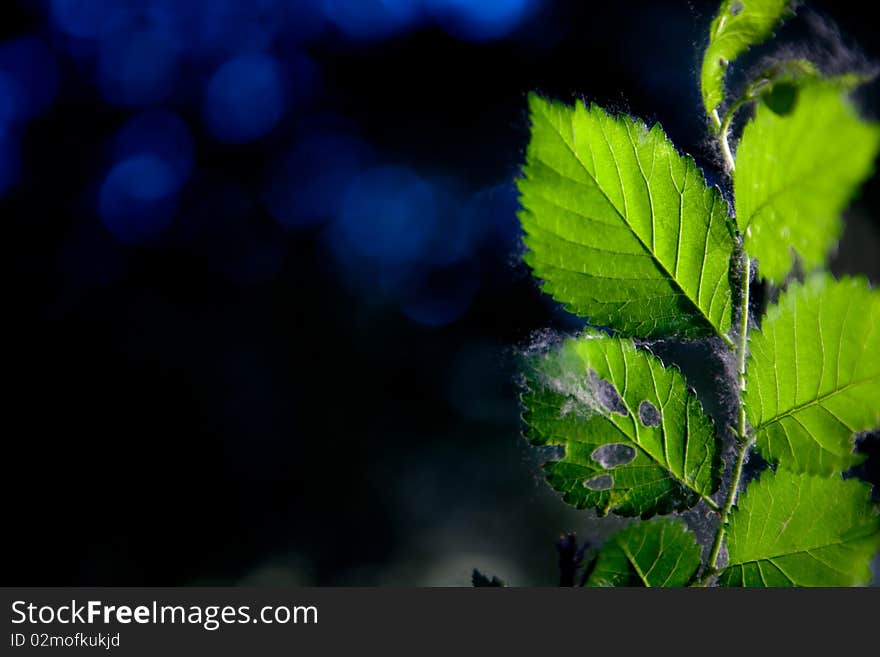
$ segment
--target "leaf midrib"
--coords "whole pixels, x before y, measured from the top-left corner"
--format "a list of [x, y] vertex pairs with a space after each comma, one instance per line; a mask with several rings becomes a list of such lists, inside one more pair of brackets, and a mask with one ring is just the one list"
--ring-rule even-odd
[[770, 562], [774, 559], [796, 555], [807, 554], [811, 551], [840, 546], [845, 546], [850, 543], [869, 538], [875, 534], [876, 528], [868, 527], [863, 534], [849, 537], [845, 540], [840, 540], [835, 542], [807, 547], [771, 555], [753, 558], [729, 563], [727, 567], [738, 566], [742, 566], [751, 563], [756, 563], [766, 561]]
[[804, 410], [812, 407], [817, 406], [852, 387], [868, 384], [880, 379], [880, 375], [874, 375], [869, 377], [850, 382], [839, 388], [835, 389], [807, 402], [794, 406], [790, 409], [782, 413], [775, 415], [770, 419], [759, 424], [756, 430], [761, 430], [775, 423], [780, 422], [786, 418], [794, 416]]

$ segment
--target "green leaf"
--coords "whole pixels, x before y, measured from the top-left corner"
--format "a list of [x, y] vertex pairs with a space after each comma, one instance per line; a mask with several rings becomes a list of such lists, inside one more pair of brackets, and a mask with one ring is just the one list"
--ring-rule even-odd
[[813, 63], [805, 59], [789, 59], [773, 63], [752, 80], [746, 87], [741, 96], [732, 107], [731, 111], [748, 102], [762, 99], [776, 114], [784, 114], [791, 110], [796, 96], [797, 85], [804, 79], [814, 79], [822, 75]]
[[630, 340], [593, 334], [565, 341], [560, 347], [536, 358], [527, 374], [527, 390], [522, 397], [525, 409], [526, 435], [535, 445], [564, 445], [564, 456], [545, 465], [550, 485], [563, 494], [564, 500], [580, 508], [596, 507], [602, 515], [612, 510], [621, 515], [642, 517], [693, 507], [701, 497], [715, 493], [719, 482], [719, 453], [713, 424], [677, 369], [665, 367], [659, 359], [644, 351], [636, 349]]
[[769, 66], [751, 81], [731, 108], [730, 112], [746, 103], [761, 100], [776, 114], [786, 115], [793, 109], [799, 88], [811, 84], [823, 84], [834, 87], [842, 93], [847, 93], [874, 78], [872, 74], [849, 72], [824, 78], [818, 68], [807, 59], [788, 59], [775, 62]]
[[816, 275], [803, 284], [794, 284], [782, 295], [779, 304], [770, 308], [760, 330], [752, 333], [748, 366], [748, 386], [743, 398], [749, 421], [756, 431], [758, 448], [767, 459], [791, 470], [826, 474], [842, 471], [862, 460], [853, 451], [853, 434], [876, 427], [880, 422], [880, 294], [861, 279], [844, 279], [837, 283], [829, 275]]
[[706, 112], [711, 117], [724, 99], [724, 75], [729, 64], [751, 47], [760, 43], [770, 37], [774, 29], [792, 13], [790, 9], [792, 4], [791, 0], [724, 0], [710, 27], [710, 39], [703, 58], [701, 74], [701, 91]]
[[642, 586], [647, 587], [682, 587], [688, 583], [701, 565], [701, 549], [693, 536], [680, 520], [664, 518], [630, 525], [617, 533], [601, 548], [594, 568], [587, 582], [587, 586], [600, 587]]
[[544, 282], [543, 289], [574, 313], [625, 335], [644, 337], [658, 336], [699, 337], [714, 334], [724, 335], [730, 327], [731, 304], [728, 270], [734, 243], [726, 222], [727, 208], [716, 188], [709, 188], [692, 159], [679, 155], [658, 125], [651, 128], [627, 116], [613, 117], [594, 105], [588, 108], [581, 102], [572, 107], [533, 95], [529, 97], [532, 131], [523, 178], [518, 181], [522, 209], [519, 216], [526, 235], [527, 262]]
[[839, 475], [827, 478], [779, 469], [775, 474], [771, 471], [765, 472], [759, 481], [752, 483], [731, 515], [727, 532], [728, 564], [719, 579], [721, 586], [848, 586], [866, 584], [871, 580], [870, 562], [880, 546], [880, 518], [870, 502], [870, 488], [856, 479], [842, 480]]
[[758, 104], [754, 118], [746, 125], [737, 152], [734, 184], [738, 225], [744, 234], [746, 252], [758, 259], [761, 276], [777, 284], [783, 282], [793, 265], [793, 249], [808, 270], [822, 265], [842, 233], [841, 214], [861, 183], [871, 174], [880, 139], [878, 124], [860, 119], [841, 88], [841, 80], [802, 80], [794, 89], [797, 95], [789, 112], [780, 114], [765, 103]]

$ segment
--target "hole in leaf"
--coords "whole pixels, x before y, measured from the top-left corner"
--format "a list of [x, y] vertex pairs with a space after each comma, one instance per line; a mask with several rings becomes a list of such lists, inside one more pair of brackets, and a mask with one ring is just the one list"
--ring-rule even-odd
[[658, 426], [660, 423], [662, 418], [659, 410], [650, 402], [646, 400], [642, 402], [639, 407], [639, 418], [644, 426]]
[[594, 461], [600, 464], [603, 468], [608, 469], [628, 464], [635, 459], [636, 453], [634, 448], [625, 444], [615, 443], [603, 445], [597, 448], [592, 452], [591, 457]]
[[729, 10], [730, 15], [734, 17], [738, 15], [743, 11], [744, 7], [744, 3], [741, 1], [736, 1], [731, 4]]
[[612, 476], [607, 474], [599, 475], [583, 482], [583, 486], [595, 491], [603, 491], [611, 489], [613, 487], [614, 481]]
[[797, 87], [792, 83], [777, 83], [764, 97], [764, 102], [769, 109], [778, 115], [784, 116], [790, 113], [793, 109], [797, 99]]
[[594, 370], [590, 370], [590, 377], [592, 386], [596, 400], [605, 408], [611, 412], [626, 416], [628, 412], [624, 403], [614, 385], [607, 381], [598, 377]]

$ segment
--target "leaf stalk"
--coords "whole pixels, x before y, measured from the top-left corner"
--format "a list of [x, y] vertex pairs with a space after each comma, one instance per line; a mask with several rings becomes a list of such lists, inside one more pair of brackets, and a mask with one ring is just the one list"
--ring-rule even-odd
[[743, 252], [740, 310], [740, 325], [736, 343], [737, 357], [737, 376], [740, 395], [738, 410], [738, 426], [736, 431], [737, 443], [737, 455], [725, 501], [721, 508], [718, 528], [715, 535], [709, 556], [706, 574], [701, 581], [701, 585], [707, 585], [718, 571], [717, 564], [730, 513], [736, 501], [741, 482], [744, 463], [754, 441], [749, 435], [745, 408], [742, 402], [742, 393], [746, 388], [746, 365], [748, 342], [751, 265], [750, 257]]
[[713, 114], [713, 122], [717, 131], [722, 152], [729, 173], [735, 171], [735, 159], [731, 150], [729, 140], [730, 129], [736, 113], [741, 107], [752, 100], [750, 96], [745, 96], [738, 99], [730, 106], [726, 112], [723, 120], [719, 119], [717, 111]]
[[[740, 320], [738, 334], [734, 344], [737, 360], [737, 380], [739, 392], [738, 415], [738, 425], [735, 431], [737, 442], [737, 455], [724, 503], [719, 514], [719, 524], [714, 537], [709, 556], [705, 573], [699, 581], [700, 586], [707, 586], [719, 572], [717, 565], [731, 511], [736, 502], [746, 458], [754, 442], [754, 438], [749, 436], [748, 424], [742, 394], [746, 389], [746, 376], [748, 344], [751, 268], [751, 258], [743, 251], [742, 255], [741, 276]], [[734, 159], [729, 147], [728, 138], [729, 130], [734, 114], [741, 103], [737, 103], [728, 111], [722, 124], [719, 136], [720, 143], [731, 172], [735, 169]]]

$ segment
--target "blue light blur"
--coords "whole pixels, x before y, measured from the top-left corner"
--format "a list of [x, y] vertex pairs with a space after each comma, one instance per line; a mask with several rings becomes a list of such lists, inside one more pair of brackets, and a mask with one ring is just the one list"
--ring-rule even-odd
[[[511, 183], [467, 194], [464, 179], [425, 177], [406, 167], [382, 165], [375, 151], [347, 125], [321, 123], [307, 116], [320, 78], [318, 66], [304, 54], [303, 45], [332, 27], [336, 36], [361, 46], [434, 23], [459, 38], [478, 41], [505, 37], [524, 23], [542, 0], [489, 0], [477, 3], [458, 0], [209, 0], [46, 0], [49, 17], [82, 71], [92, 76], [104, 100], [122, 107], [153, 107], [129, 119], [108, 145], [111, 166], [100, 186], [98, 207], [102, 224], [122, 244], [185, 239], [187, 231], [197, 230], [191, 244], [211, 241], [209, 261], [231, 279], [243, 283], [270, 280], [281, 268], [286, 253], [272, 244], [279, 238], [251, 225], [259, 211], [252, 188], [227, 192], [224, 203], [213, 205], [204, 222], [186, 215], [191, 211], [194, 143], [189, 127], [168, 106], [183, 110], [200, 105], [202, 125], [214, 141], [243, 145], [295, 127], [297, 136], [290, 150], [270, 164], [258, 188], [259, 200], [280, 228], [291, 231], [319, 227], [340, 272], [358, 290], [379, 294], [420, 325], [439, 326], [456, 320], [467, 310], [479, 285], [479, 276], [454, 281], [448, 271], [469, 268], [487, 245], [492, 252], [517, 248], [516, 191]], [[17, 124], [51, 102], [58, 88], [58, 70], [51, 52], [34, 38], [27, 68], [0, 48], [0, 135], [17, 136]], [[3, 180], [13, 181], [17, 175], [18, 147], [1, 142], [0, 171]], [[39, 79], [47, 91], [34, 95], [34, 87], [21, 82]]]
[[150, 110], [133, 117], [120, 129], [113, 140], [112, 149], [114, 159], [121, 160], [135, 156], [153, 154], [159, 157], [168, 165], [174, 176], [173, 185], [175, 190], [181, 186], [192, 173], [194, 162], [194, 147], [189, 128], [176, 114], [165, 110]]
[[519, 208], [518, 192], [515, 183], [511, 180], [484, 188], [472, 195], [462, 210], [463, 221], [470, 225], [478, 227], [480, 239], [491, 244], [493, 251], [506, 257], [515, 249], [519, 248], [521, 231], [516, 213]]
[[23, 37], [0, 44], [0, 131], [4, 120], [8, 123], [21, 122], [38, 116], [48, 109], [54, 101], [59, 88], [59, 70], [53, 54], [43, 41], [34, 37]]
[[401, 311], [411, 320], [421, 325], [435, 328], [445, 326], [459, 320], [468, 311], [479, 288], [479, 275], [474, 267], [452, 269], [436, 270], [425, 276], [419, 277], [407, 292], [403, 294], [400, 303]]
[[172, 32], [155, 27], [130, 31], [122, 31], [105, 40], [100, 51], [98, 70], [99, 85], [103, 95], [110, 103], [126, 106], [143, 106], [161, 101], [168, 97], [174, 89], [179, 61], [181, 44], [176, 40]]
[[476, 2], [469, 0], [320, 0], [321, 7], [327, 21], [333, 25], [345, 36], [356, 41], [385, 39], [407, 30], [414, 29], [424, 24], [427, 18], [431, 18], [452, 34], [462, 39], [480, 41], [501, 38], [511, 33], [536, 9], [541, 0], [483, 0]]
[[50, 10], [53, 21], [64, 32], [73, 37], [81, 39], [90, 39], [97, 38], [119, 26], [124, 20], [127, 14], [124, 0], [51, 0]]
[[358, 40], [379, 39], [388, 37], [411, 26], [420, 16], [420, 0], [320, 0], [326, 19], [350, 38]]
[[296, 2], [288, 3], [281, 0], [253, 0], [246, 2], [239, 0], [196, 0], [190, 2], [193, 45], [200, 56], [220, 55], [227, 56], [235, 53], [261, 51], [271, 46], [273, 39], [287, 24], [287, 13], [290, 9], [304, 3]]
[[463, 262], [472, 257], [489, 235], [488, 226], [484, 217], [468, 212], [464, 200], [451, 183], [442, 184], [436, 183], [437, 210], [441, 218], [439, 229], [434, 236], [432, 247], [427, 254], [427, 259], [433, 267], [444, 267]]
[[2, 71], [0, 71], [0, 139], [3, 139], [10, 132], [18, 111], [18, 106], [19, 102], [18, 97], [20, 93], [18, 85], [10, 76]]
[[323, 34], [327, 25], [327, 21], [319, 0], [302, 0], [298, 2], [284, 2], [285, 22], [284, 38], [296, 43], [311, 42]]
[[137, 115], [128, 121], [117, 133], [111, 144], [111, 155], [116, 163], [104, 181], [100, 192], [99, 209], [103, 223], [118, 240], [125, 244], [135, 244], [153, 240], [163, 233], [173, 221], [177, 206], [176, 194], [192, 173], [194, 162], [194, 148], [189, 129], [183, 121], [173, 113], [163, 110], [152, 110]]
[[297, 143], [293, 150], [273, 166], [264, 186], [263, 199], [274, 219], [282, 226], [290, 230], [306, 228], [322, 224], [336, 217], [341, 210], [344, 190], [349, 182], [357, 176], [372, 157], [369, 147], [358, 138], [344, 132], [324, 131], [309, 136]]
[[498, 208], [506, 196], [494, 188], [474, 195], [482, 202], [462, 204], [461, 196], [450, 181], [423, 177], [408, 168], [386, 165], [368, 169], [351, 180], [345, 190], [338, 218], [325, 232], [327, 243], [345, 282], [370, 302], [396, 305], [405, 316], [418, 325], [433, 328], [445, 326], [461, 319], [471, 306], [481, 286], [478, 252], [485, 245], [495, 248], [500, 235], [492, 216], [478, 216], [475, 209]]
[[285, 95], [280, 68], [276, 60], [267, 54], [246, 54], [228, 60], [216, 71], [207, 86], [203, 109], [204, 119], [209, 130], [220, 141], [231, 143], [244, 143], [263, 137], [271, 131], [281, 118], [284, 109]]
[[326, 21], [320, 0], [192, 0], [80, 0], [51, 0], [50, 13], [53, 24], [74, 41], [103, 41], [115, 34], [150, 27], [157, 27], [174, 35], [192, 57], [199, 59], [225, 57], [244, 52], [257, 52], [269, 49], [279, 37], [298, 43], [312, 40], [321, 33]]
[[147, 154], [132, 157], [119, 162], [108, 174], [100, 190], [99, 207], [102, 222], [117, 240], [125, 244], [136, 244], [155, 240], [172, 224], [176, 210], [176, 200], [177, 176], [174, 168], [157, 155]]
[[478, 41], [495, 39], [504, 37], [518, 27], [522, 22], [535, 8], [536, 0], [483, 0], [476, 2], [469, 0], [426, 0], [429, 10], [446, 30], [463, 39]]
[[410, 169], [396, 166], [386, 166], [368, 170], [353, 180], [345, 191], [340, 214], [333, 231], [336, 245], [342, 252], [342, 257], [353, 256], [377, 265], [397, 266], [412, 263], [424, 257], [435, 229], [437, 220], [434, 191], [431, 186]]

